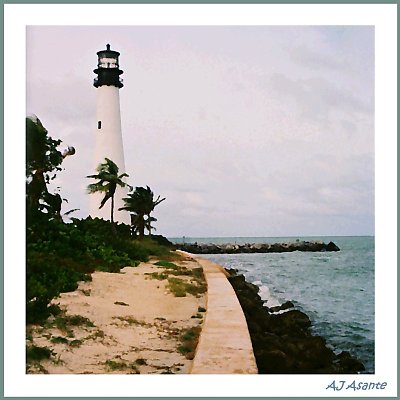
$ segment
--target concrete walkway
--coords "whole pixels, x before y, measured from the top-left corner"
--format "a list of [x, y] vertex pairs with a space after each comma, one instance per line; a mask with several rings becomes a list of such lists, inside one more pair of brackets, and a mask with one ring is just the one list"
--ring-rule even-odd
[[190, 374], [257, 374], [258, 372], [246, 320], [239, 302], [233, 289], [227, 278], [226, 273], [222, 267], [216, 264], [189, 253], [177, 251], [182, 254], [193, 258], [202, 266], [208, 287], [207, 296], [207, 312]]

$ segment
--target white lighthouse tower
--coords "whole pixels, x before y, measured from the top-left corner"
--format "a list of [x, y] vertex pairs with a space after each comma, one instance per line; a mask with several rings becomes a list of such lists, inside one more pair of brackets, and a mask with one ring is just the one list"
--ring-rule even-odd
[[[94, 71], [97, 75], [93, 82], [97, 92], [96, 126], [93, 168], [93, 174], [99, 164], [105, 162], [105, 157], [111, 160], [119, 167], [119, 174], [125, 173], [125, 167], [121, 126], [119, 93], [119, 89], [123, 87], [122, 79], [119, 78], [123, 71], [119, 69], [119, 52], [111, 50], [107, 43], [106, 50], [97, 51], [98, 59], [98, 63], [97, 67]], [[90, 206], [89, 211], [91, 216], [102, 218], [106, 220], [110, 220], [110, 211], [111, 201], [107, 202], [102, 209], [99, 209], [100, 203], [105, 194], [99, 193], [90, 194]], [[122, 198], [127, 196], [127, 188], [118, 187], [115, 194], [114, 217], [114, 221], [130, 224], [130, 217], [128, 212], [117, 210], [124, 205]]]

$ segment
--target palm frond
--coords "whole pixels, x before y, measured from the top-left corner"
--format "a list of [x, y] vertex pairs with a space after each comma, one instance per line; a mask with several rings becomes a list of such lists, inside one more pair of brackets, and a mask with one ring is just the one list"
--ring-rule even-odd
[[[98, 180], [97, 182], [88, 185], [87, 189], [88, 193], [92, 193], [101, 192], [106, 194], [101, 201], [99, 208], [100, 209], [104, 206], [109, 199], [113, 197], [116, 191], [117, 186], [125, 187], [126, 183], [121, 179], [130, 175], [124, 173], [118, 176], [119, 168], [113, 161], [106, 157], [104, 162], [99, 164], [96, 169], [97, 173], [86, 177]], [[113, 203], [112, 201], [111, 212], [111, 219], [113, 222]]]
[[78, 208], [69, 210], [62, 215], [67, 216], [72, 213], [81, 209], [76, 209]]
[[88, 193], [90, 194], [98, 192], [104, 192], [108, 190], [108, 189], [107, 185], [105, 185], [97, 183], [92, 183], [94, 184], [89, 184], [87, 188]]

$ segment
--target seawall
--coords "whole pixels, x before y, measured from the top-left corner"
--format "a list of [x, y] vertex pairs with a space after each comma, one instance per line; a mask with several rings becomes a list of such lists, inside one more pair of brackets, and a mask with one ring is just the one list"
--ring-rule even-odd
[[207, 296], [207, 312], [190, 373], [197, 374], [254, 374], [258, 373], [279, 374], [354, 374], [365, 370], [364, 365], [347, 352], [336, 353], [327, 346], [324, 338], [310, 333], [311, 321], [305, 313], [296, 309], [293, 303], [287, 302], [280, 306], [268, 308], [258, 294], [259, 288], [255, 285], [245, 281], [245, 277], [234, 270], [227, 270], [219, 265], [195, 255], [177, 250], [183, 254], [193, 258], [202, 266], [208, 287]]
[[207, 285], [207, 311], [190, 373], [195, 374], [257, 374], [258, 372], [249, 332], [243, 311], [233, 289], [227, 278], [227, 274], [223, 267], [189, 253], [177, 251], [193, 258], [202, 266]]

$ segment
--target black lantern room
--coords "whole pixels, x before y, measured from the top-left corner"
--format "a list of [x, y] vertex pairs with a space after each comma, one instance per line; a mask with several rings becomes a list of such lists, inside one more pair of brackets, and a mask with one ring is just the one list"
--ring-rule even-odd
[[106, 45], [106, 50], [102, 50], [97, 52], [98, 58], [98, 63], [97, 68], [93, 72], [97, 74], [97, 78], [94, 79], [94, 85], [96, 88], [105, 85], [110, 86], [114, 86], [119, 88], [123, 87], [122, 79], [118, 76], [124, 72], [119, 69], [119, 65], [118, 58], [120, 54], [119, 52], [111, 50], [109, 44]]

